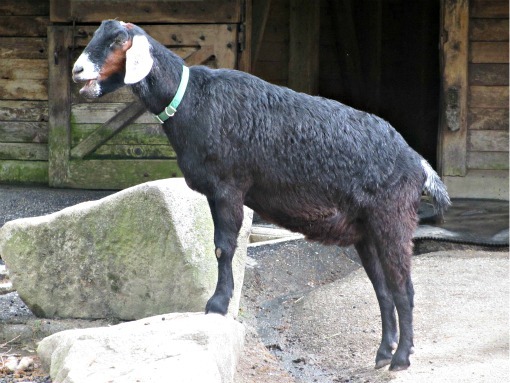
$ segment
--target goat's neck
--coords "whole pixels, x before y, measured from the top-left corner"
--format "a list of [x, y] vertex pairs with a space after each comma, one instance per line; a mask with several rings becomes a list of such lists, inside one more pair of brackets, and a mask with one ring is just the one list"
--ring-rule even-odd
[[152, 54], [154, 62], [153, 66], [149, 74], [142, 80], [132, 86], [133, 93], [139, 97], [149, 111], [154, 114], [159, 114], [171, 102], [177, 91], [182, 75], [182, 68], [184, 61], [178, 56], [156, 41], [151, 38], [152, 50]]

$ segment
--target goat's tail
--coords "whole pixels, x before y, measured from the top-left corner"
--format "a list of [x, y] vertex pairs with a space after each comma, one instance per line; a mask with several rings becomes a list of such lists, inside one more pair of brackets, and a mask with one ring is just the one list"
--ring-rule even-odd
[[425, 174], [426, 178], [424, 185], [424, 190], [432, 197], [432, 201], [435, 212], [441, 214], [451, 205], [451, 203], [445, 184], [441, 180], [439, 176], [425, 159], [422, 159], [421, 164]]

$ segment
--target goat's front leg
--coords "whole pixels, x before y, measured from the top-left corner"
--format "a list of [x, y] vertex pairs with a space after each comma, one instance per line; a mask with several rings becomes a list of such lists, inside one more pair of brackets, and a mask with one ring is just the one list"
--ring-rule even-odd
[[237, 240], [243, 219], [243, 204], [242, 199], [231, 198], [234, 197], [230, 194], [217, 196], [208, 200], [215, 228], [214, 234], [215, 252], [218, 264], [218, 277], [216, 289], [213, 295], [207, 303], [205, 313], [218, 313], [224, 315], [227, 313], [230, 300], [233, 294], [234, 287], [234, 283], [232, 271], [232, 261], [237, 244]]

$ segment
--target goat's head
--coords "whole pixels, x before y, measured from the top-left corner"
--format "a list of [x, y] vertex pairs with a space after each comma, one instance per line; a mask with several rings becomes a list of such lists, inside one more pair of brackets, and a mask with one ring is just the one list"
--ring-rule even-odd
[[96, 98], [113, 91], [127, 84], [133, 84], [139, 82], [148, 75], [153, 65], [153, 61], [150, 51], [150, 43], [142, 30], [134, 25], [114, 20], [108, 20], [102, 22], [89, 43], [74, 65], [72, 73], [74, 82], [87, 82], [80, 90], [80, 94], [88, 98]]

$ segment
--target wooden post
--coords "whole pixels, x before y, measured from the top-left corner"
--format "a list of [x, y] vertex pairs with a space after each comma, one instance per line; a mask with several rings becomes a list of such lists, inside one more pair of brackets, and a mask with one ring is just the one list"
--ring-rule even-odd
[[49, 126], [48, 144], [49, 152], [49, 182], [50, 186], [65, 186], [69, 175], [69, 154], [71, 137], [70, 130], [71, 100], [70, 88], [71, 74], [71, 65], [72, 27], [66, 26], [50, 26], [48, 29], [48, 57], [49, 73], [48, 96], [49, 118], [48, 126]]
[[253, 72], [258, 59], [261, 45], [265, 30], [270, 9], [271, 8], [272, 0], [260, 0], [258, 1], [254, 1], [252, 5], [252, 39], [251, 37], [252, 45], [252, 61], [251, 68]]
[[289, 54], [289, 87], [297, 91], [313, 94], [318, 94], [319, 74], [319, 43], [320, 21], [320, 1], [296, 0], [290, 0], [290, 31]]
[[439, 164], [441, 175], [446, 176], [465, 176], [467, 169], [467, 105], [468, 83], [468, 53], [469, 45], [468, 35], [469, 13], [469, 0], [443, 0], [441, 6], [441, 60], [442, 78], [441, 107]]

